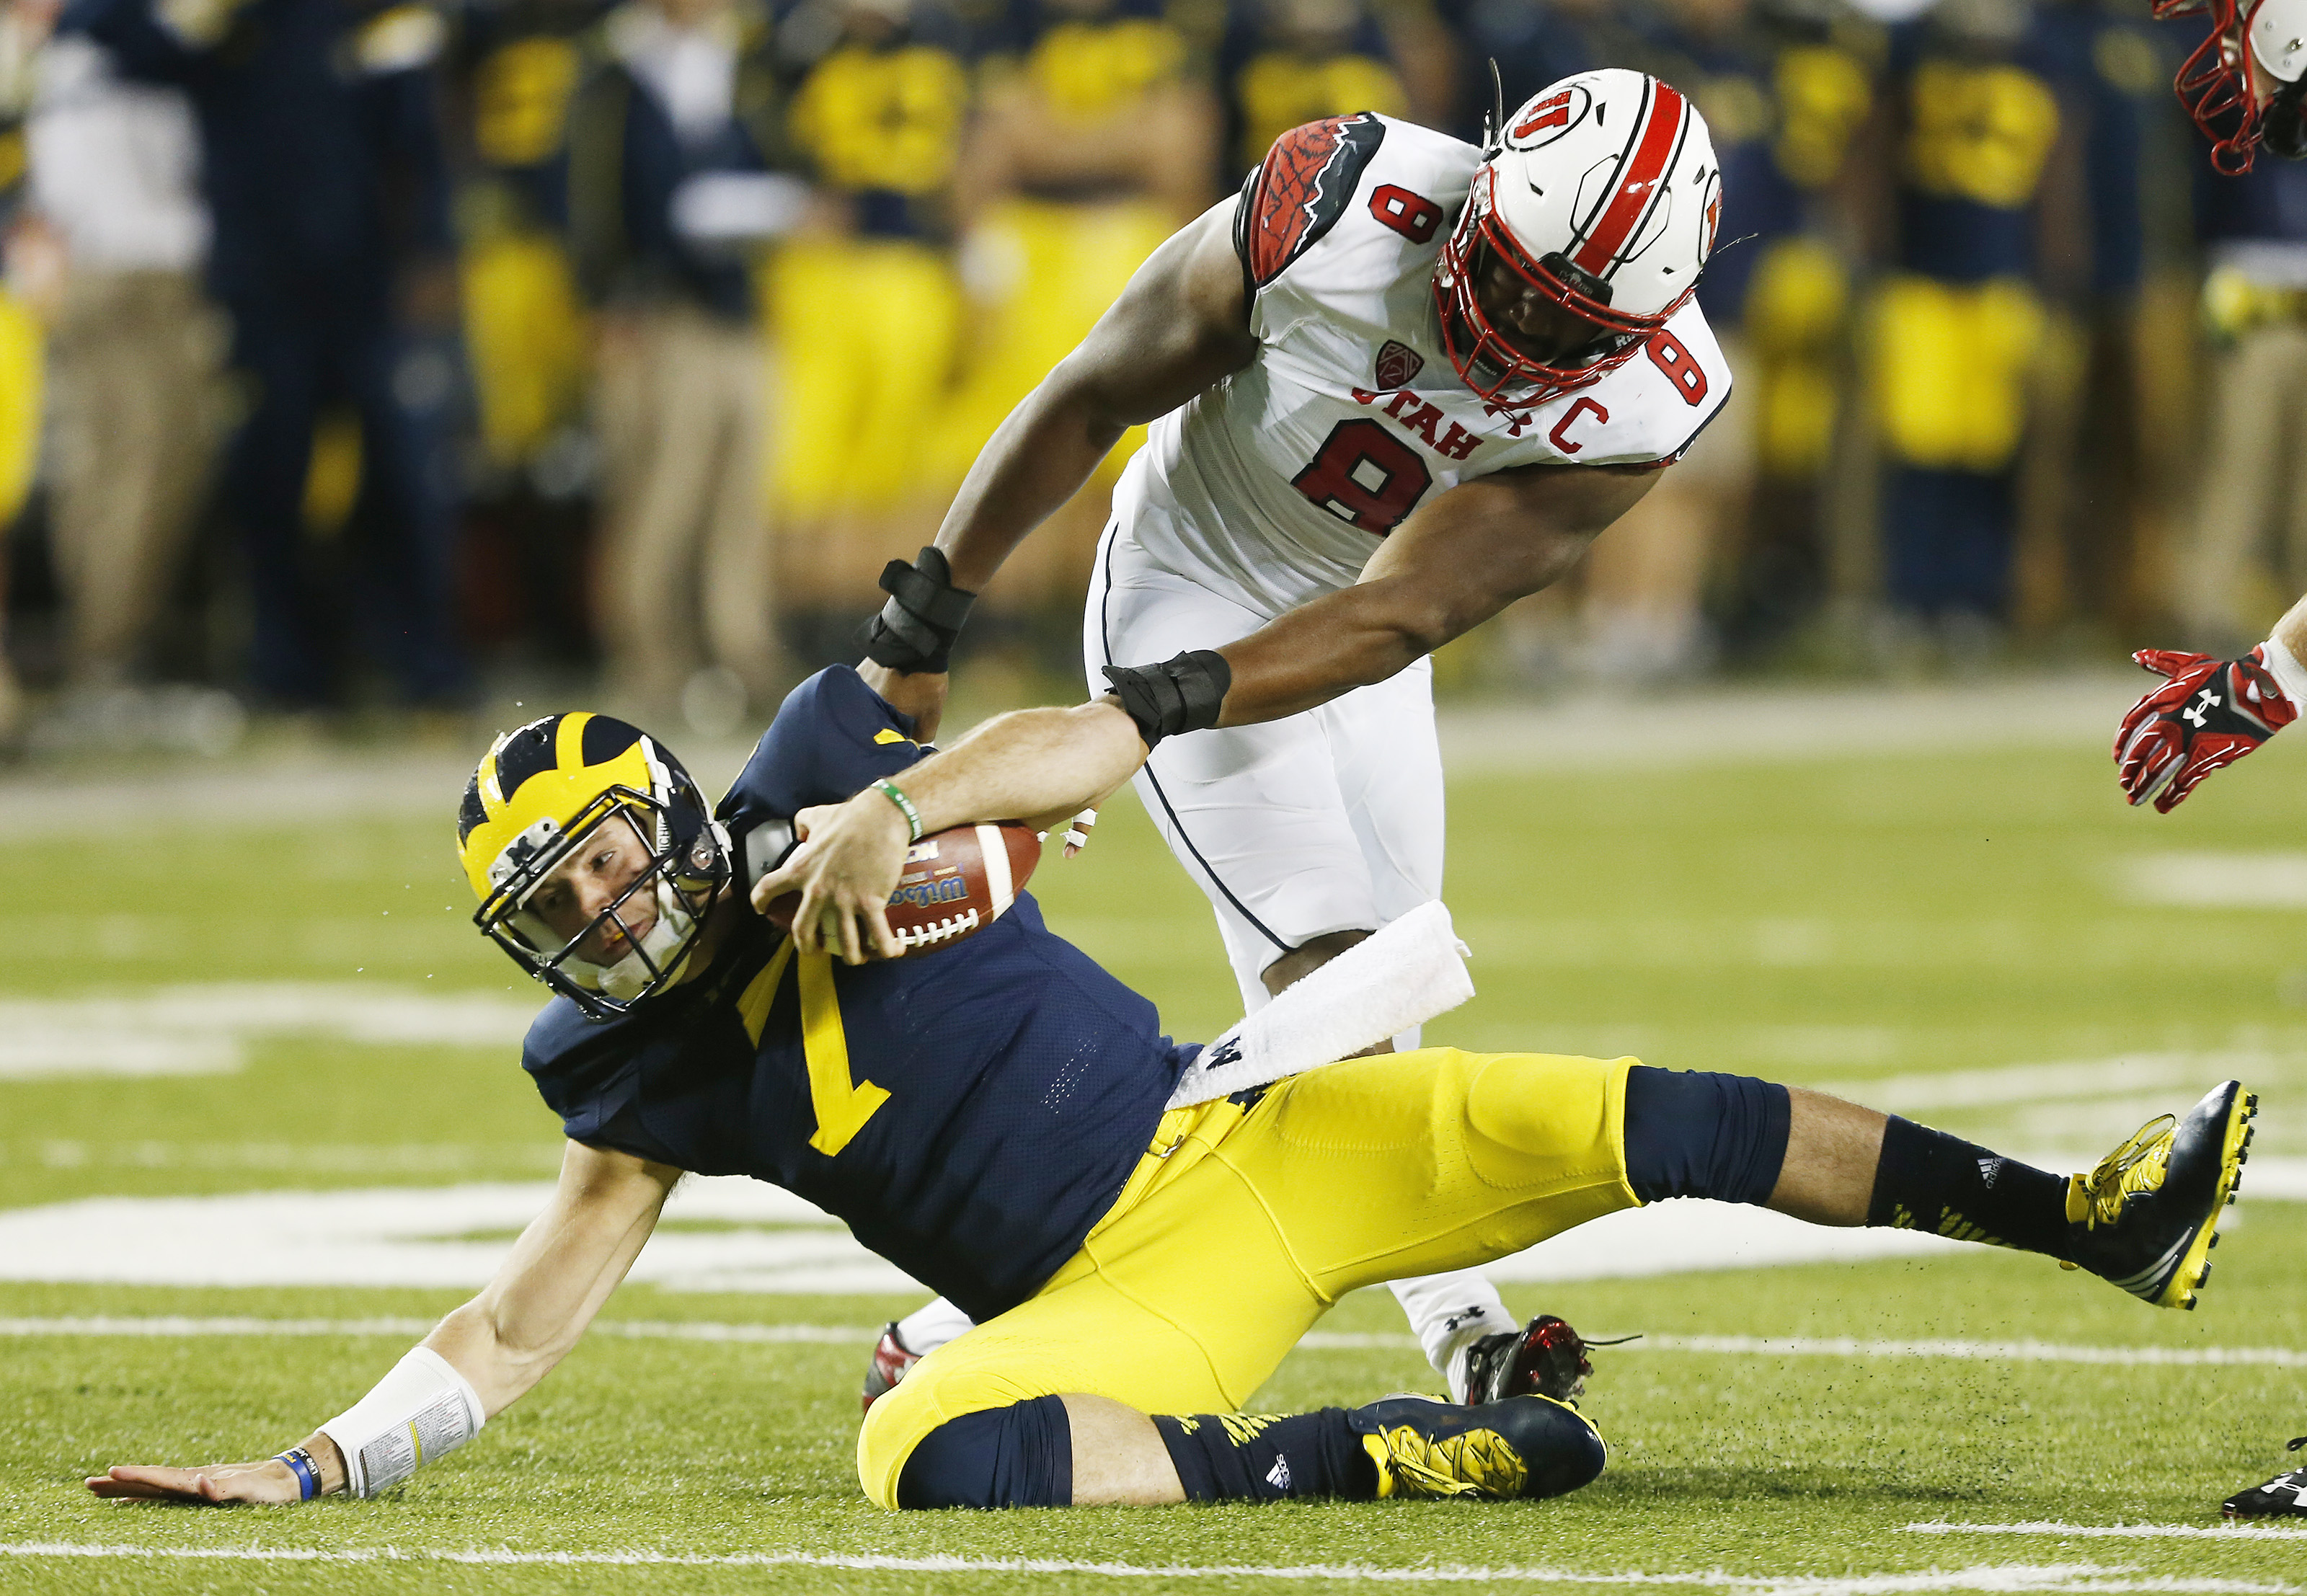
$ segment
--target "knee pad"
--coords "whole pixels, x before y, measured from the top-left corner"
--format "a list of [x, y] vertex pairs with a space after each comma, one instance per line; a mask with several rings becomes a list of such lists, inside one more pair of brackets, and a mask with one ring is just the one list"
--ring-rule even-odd
[[1757, 1206], [1766, 1202], [1777, 1182], [1785, 1158], [1790, 1126], [1790, 1099], [1785, 1086], [1751, 1077], [1715, 1073], [1677, 1072], [1636, 1065], [1629, 1071], [1625, 1094], [1625, 1141], [1628, 1184], [1645, 1204], [1670, 1197], [1704, 1197]]
[[905, 1464], [898, 1486], [897, 1506], [905, 1509], [1068, 1506], [1072, 1500], [1072, 1463], [1069, 1420], [1060, 1396], [1050, 1396], [965, 1414], [939, 1425], [917, 1445]]

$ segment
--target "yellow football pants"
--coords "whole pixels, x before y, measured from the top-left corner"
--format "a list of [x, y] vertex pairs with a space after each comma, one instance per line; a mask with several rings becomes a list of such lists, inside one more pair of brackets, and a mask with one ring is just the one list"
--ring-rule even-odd
[[1625, 1179], [1624, 1114], [1626, 1072], [1634, 1060], [1429, 1049], [1339, 1063], [1278, 1084], [1247, 1112], [1227, 1101], [1171, 1111], [1116, 1203], [1073, 1257], [1035, 1297], [930, 1354], [870, 1410], [858, 1443], [861, 1484], [875, 1503], [895, 1508], [901, 1473], [914, 1446], [947, 1420], [1051, 1394], [1099, 1394], [1152, 1413], [1238, 1411], [1340, 1295], [1370, 1284], [1480, 1265], [1639, 1201]]

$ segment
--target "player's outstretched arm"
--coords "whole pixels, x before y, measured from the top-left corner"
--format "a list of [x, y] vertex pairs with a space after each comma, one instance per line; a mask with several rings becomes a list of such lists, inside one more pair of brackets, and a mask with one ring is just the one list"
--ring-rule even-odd
[[1503, 471], [1461, 485], [1417, 511], [1379, 547], [1356, 585], [1312, 601], [1219, 651], [1231, 669], [1231, 684], [1216, 725], [1231, 726], [1276, 719], [1316, 707], [1359, 686], [1384, 681], [1521, 598], [1557, 581], [1582, 557], [1593, 538], [1633, 507], [1664, 473], [1654, 467], [1531, 467]]
[[[965, 596], [981, 592], [1019, 542], [1078, 491], [1128, 428], [1159, 418], [1251, 361], [1258, 345], [1249, 330], [1247, 287], [1231, 240], [1236, 201], [1229, 198], [1171, 236], [1147, 260], [1081, 343], [1012, 411], [976, 458], [936, 536], [952, 588]], [[935, 736], [947, 679], [941, 665], [889, 666], [870, 660], [859, 667], [869, 685], [918, 722], [923, 738]]]
[[2143, 649], [2132, 656], [2139, 665], [2165, 679], [2131, 707], [2118, 728], [2114, 748], [2120, 785], [2133, 806], [2151, 801], [2158, 811], [2167, 813], [2210, 773], [2242, 759], [2299, 715], [2307, 695], [2307, 598], [2301, 599], [2277, 623], [2268, 639], [2239, 659], [2229, 660], [2172, 650]]
[[[299, 1443], [300, 1463], [287, 1462], [289, 1453], [261, 1461], [184, 1467], [117, 1465], [85, 1482], [99, 1497], [207, 1503], [284, 1504], [341, 1490], [373, 1495], [406, 1475], [388, 1472], [363, 1446], [364, 1433], [399, 1421], [403, 1428], [437, 1394], [477, 1403], [480, 1413], [451, 1418], [450, 1439], [429, 1455], [450, 1450], [536, 1385], [570, 1350], [637, 1256], [681, 1171], [621, 1153], [568, 1143], [558, 1188], [549, 1206], [528, 1226], [483, 1293], [450, 1314], [365, 1399]], [[299, 1465], [313, 1472], [309, 1488]], [[410, 1412], [387, 1412], [399, 1403]], [[363, 1454], [348, 1460], [346, 1446]]]
[[[958, 743], [905, 771], [893, 781], [917, 813], [924, 834], [964, 824], [1021, 819], [1045, 828], [1059, 825], [1117, 789], [1144, 761], [1147, 751], [1136, 725], [1112, 698], [1078, 706], [1018, 710], [990, 720]], [[782, 867], [757, 882], [750, 899], [758, 913], [790, 891], [802, 895], [793, 916], [793, 939], [804, 950], [833, 949], [853, 965], [870, 957], [895, 957], [903, 950], [887, 922], [887, 904], [902, 871], [912, 825], [896, 803], [876, 785], [839, 805], [806, 808], [794, 819], [795, 831], [804, 840]]]
[[1251, 361], [1258, 346], [1249, 329], [1247, 287], [1231, 237], [1237, 201], [1229, 198], [1174, 234], [1147, 260], [1081, 343], [1011, 413], [980, 453], [940, 527], [936, 545], [946, 555], [957, 588], [980, 590], [1019, 541], [1075, 493], [1129, 427], [1159, 418]]

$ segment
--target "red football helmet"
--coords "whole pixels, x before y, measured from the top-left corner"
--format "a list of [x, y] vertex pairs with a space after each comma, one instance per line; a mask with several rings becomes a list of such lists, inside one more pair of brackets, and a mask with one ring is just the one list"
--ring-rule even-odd
[[[1720, 202], [1720, 172], [1703, 119], [1685, 95], [1656, 78], [1626, 69], [1581, 73], [1544, 89], [1505, 120], [1473, 182], [1460, 219], [1442, 251], [1434, 280], [1445, 350], [1467, 386], [1495, 405], [1519, 409], [1590, 384], [1620, 364], [1690, 299], [1714, 240]], [[1525, 351], [1484, 307], [1481, 279], [1495, 261], [1542, 296], [1592, 326], [1594, 337], [1566, 353], [1540, 359]]]
[[2289, 159], [2307, 156], [2307, 0], [2153, 0], [2152, 14], [2162, 21], [2202, 12], [2209, 17], [2210, 33], [2186, 59], [2174, 80], [2174, 90], [2190, 116], [2212, 142], [2211, 161], [2218, 171], [2232, 176], [2250, 171], [2260, 144]]

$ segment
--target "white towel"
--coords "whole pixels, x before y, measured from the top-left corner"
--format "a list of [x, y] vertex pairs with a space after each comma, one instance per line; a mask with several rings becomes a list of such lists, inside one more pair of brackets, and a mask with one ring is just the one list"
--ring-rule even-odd
[[1207, 1102], [1347, 1058], [1459, 1006], [1475, 993], [1463, 961], [1469, 950], [1455, 938], [1448, 909], [1437, 899], [1417, 907], [1308, 975], [1211, 1043], [1184, 1074], [1166, 1106], [1175, 1108]]

